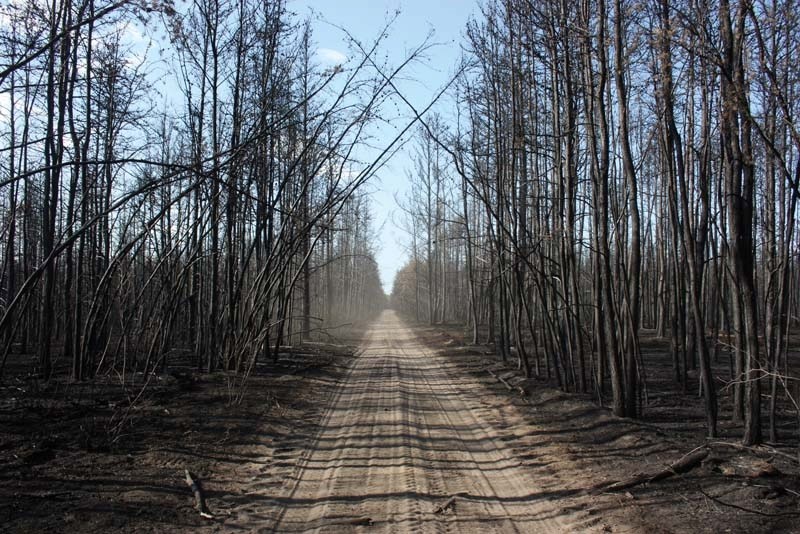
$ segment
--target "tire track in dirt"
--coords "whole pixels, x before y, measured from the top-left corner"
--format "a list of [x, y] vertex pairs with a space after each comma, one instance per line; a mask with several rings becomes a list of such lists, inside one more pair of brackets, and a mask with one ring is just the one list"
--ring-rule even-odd
[[[476, 402], [476, 396], [495, 395], [465, 373], [452, 373], [452, 363], [423, 346], [393, 312], [385, 311], [373, 326], [325, 415], [319, 434], [297, 465], [292, 477], [278, 494], [269, 497], [279, 509], [268, 523], [256, 526], [261, 530], [283, 532], [334, 532], [362, 530], [394, 532], [569, 532], [572, 517], [562, 515], [557, 491], [543, 489], [556, 487], [552, 472], [525, 465], [509, 444], [516, 436], [493, 425], [498, 419], [512, 427], [525, 422], [503, 418], [488, 403]], [[447, 510], [436, 510], [455, 496]]]

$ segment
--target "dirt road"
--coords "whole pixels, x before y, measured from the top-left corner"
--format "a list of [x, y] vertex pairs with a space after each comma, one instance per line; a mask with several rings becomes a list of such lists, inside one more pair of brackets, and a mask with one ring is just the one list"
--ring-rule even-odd
[[370, 531], [415, 532], [557, 532], [570, 530], [553, 499], [556, 495], [547, 471], [527, 463], [508, 447], [502, 429], [515, 425], [515, 421], [499, 420], [485, 397], [493, 395], [478, 383], [452, 371], [452, 364], [426, 348], [392, 311], [385, 311], [368, 332], [363, 348], [325, 416], [322, 430], [308, 452], [301, 458], [293, 475], [276, 498], [280, 509], [269, 530], [288, 532], [314, 530], [329, 532], [355, 529], [369, 525]]

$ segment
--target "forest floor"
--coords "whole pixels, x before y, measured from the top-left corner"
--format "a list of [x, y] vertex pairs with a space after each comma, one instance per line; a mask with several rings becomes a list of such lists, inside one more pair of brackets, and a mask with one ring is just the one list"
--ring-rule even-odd
[[[251, 374], [242, 403], [232, 402], [241, 388], [224, 373], [201, 375], [180, 368], [165, 376], [152, 375], [133, 411], [119, 409], [128, 402], [118, 386], [52, 384], [45, 390], [33, 380], [6, 381], [0, 391], [0, 532], [238, 532], [345, 531], [428, 532], [798, 532], [800, 481], [792, 449], [740, 449], [727, 426], [720, 440], [704, 441], [697, 399], [654, 389], [644, 421], [615, 418], [582, 396], [562, 393], [543, 383], [522, 379], [511, 365], [501, 363], [483, 346], [465, 346], [456, 331], [440, 327], [409, 327], [392, 312], [386, 312], [370, 328], [356, 351], [354, 339], [345, 345], [305, 344]], [[654, 473], [701, 448], [709, 451], [702, 463], [687, 472], [620, 491], [608, 491], [607, 484], [641, 473]], [[185, 468], [201, 483], [210, 518], [201, 517], [185, 479]]]
[[[697, 370], [689, 370], [687, 392], [675, 385], [669, 342], [645, 331], [641, 337], [642, 360], [647, 376], [648, 389], [641, 416], [637, 420], [614, 417], [607, 408], [599, 407], [591, 395], [561, 392], [553, 379], [525, 379], [515, 359], [504, 362], [488, 345], [466, 345], [464, 326], [440, 325], [419, 327], [417, 333], [428, 346], [434, 346], [477, 377], [495, 382], [495, 392], [506, 394], [527, 421], [544, 429], [528, 436], [528, 449], [555, 448], [553, 467], [572, 487], [591, 490], [577, 493], [566, 506], [597, 516], [602, 531], [661, 532], [800, 532], [800, 454], [797, 437], [799, 423], [796, 411], [785, 398], [779, 404], [777, 424], [782, 442], [754, 447], [741, 447], [742, 424], [732, 420], [731, 387], [725, 387], [730, 365], [727, 354], [720, 354], [712, 365], [719, 396], [718, 439], [708, 439], [703, 401], [697, 394], [699, 376]], [[596, 491], [599, 486], [657, 472], [701, 448], [709, 452], [697, 468], [665, 479], [619, 491]], [[762, 391], [765, 413], [769, 395]], [[798, 339], [792, 339], [792, 347], [800, 344]], [[794, 350], [789, 357], [800, 357]]]
[[[134, 377], [135, 383], [123, 392], [118, 377], [99, 378], [92, 383], [74, 384], [53, 380], [45, 389], [34, 377], [22, 378], [22, 361], [10, 361], [6, 376], [20, 376], [5, 382], [0, 390], [0, 532], [72, 532], [77, 533], [218, 531], [235, 522], [231, 511], [244, 503], [259, 502], [279, 489], [292, 471], [298, 455], [316, 434], [327, 404], [352, 362], [359, 338], [341, 338], [337, 344], [307, 343], [290, 352], [281, 353], [277, 362], [264, 362], [249, 376], [245, 389], [227, 373], [197, 374], [188, 362], [174, 361], [168, 374]], [[186, 468], [200, 484], [213, 519], [201, 518], [185, 478]], [[258, 481], [261, 493], [249, 493], [248, 484]], [[129, 411], [125, 408], [141, 390], [142, 394]]]

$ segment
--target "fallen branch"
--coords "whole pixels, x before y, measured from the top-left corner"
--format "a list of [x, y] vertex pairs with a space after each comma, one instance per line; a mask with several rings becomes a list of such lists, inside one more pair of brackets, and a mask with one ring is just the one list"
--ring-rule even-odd
[[511, 392], [512, 388], [510, 384], [505, 380], [492, 371], [491, 369], [487, 369], [487, 372], [494, 378], [500, 382]]
[[675, 462], [663, 469], [654, 473], [643, 473], [627, 479], [609, 484], [605, 483], [598, 487], [594, 488], [593, 493], [613, 492], [628, 489], [642, 484], [649, 483], [665, 479], [675, 475], [687, 472], [701, 464], [704, 459], [708, 456], [709, 450], [707, 446], [702, 446], [695, 449], [682, 457]]
[[457, 497], [463, 497], [467, 493], [457, 493], [452, 495], [449, 499], [442, 504], [438, 506], [434, 509], [434, 514], [440, 514], [445, 512], [449, 509], [455, 510], [455, 506]]
[[446, 512], [449, 508], [455, 509], [455, 505], [456, 497], [452, 495], [446, 502], [436, 507], [433, 514], [440, 514]]
[[515, 386], [511, 384], [505, 379], [495, 373], [491, 369], [487, 369], [487, 372], [494, 378], [500, 382], [505, 386], [507, 390], [512, 391], [516, 390], [522, 397], [526, 397], [527, 393], [523, 387], [519, 386]]
[[800, 457], [786, 453], [775, 448], [766, 445], [750, 446], [743, 445], [739, 443], [724, 441], [715, 441], [707, 443], [712, 446], [724, 446], [753, 453], [757, 455], [769, 457], [778, 456], [796, 464], [800, 462]]
[[207, 509], [199, 480], [196, 481], [191, 475], [188, 469], [185, 469], [185, 478], [186, 482], [193, 494], [195, 499], [195, 507], [202, 517], [209, 519], [213, 519], [213, 515]]
[[719, 498], [706, 493], [702, 488], [699, 488], [700, 493], [709, 499], [718, 504], [738, 510], [748, 513], [769, 517], [791, 517], [800, 516], [800, 512], [784, 512], [776, 513], [764, 512], [757, 510], [740, 506], [735, 504], [724, 501]]

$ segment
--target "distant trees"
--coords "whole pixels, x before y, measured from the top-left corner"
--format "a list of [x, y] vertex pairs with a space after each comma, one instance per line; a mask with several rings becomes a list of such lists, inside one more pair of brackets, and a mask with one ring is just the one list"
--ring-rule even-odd
[[[742, 422], [746, 444], [762, 441], [763, 394], [769, 391], [770, 439], [776, 439], [775, 414], [777, 397], [793, 394], [788, 384], [798, 378], [787, 357], [798, 278], [796, 225], [800, 151], [795, 123], [798, 84], [791, 61], [800, 50], [796, 5], [780, 0], [706, 2], [665, 0], [646, 5], [625, 0], [552, 0], [538, 3], [498, 0], [484, 4], [481, 15], [466, 28], [466, 67], [457, 87], [457, 120], [450, 125], [438, 120], [419, 132], [419, 146], [430, 146], [431, 138], [448, 159], [437, 163], [447, 175], [458, 177], [448, 190], [435, 191], [445, 207], [431, 219], [430, 203], [409, 202], [409, 217], [416, 217], [417, 243], [439, 224], [451, 227], [449, 249], [465, 253], [445, 255], [421, 248], [397, 277], [392, 302], [404, 310], [436, 309], [437, 294], [452, 294], [455, 300], [439, 316], [428, 311], [424, 320], [474, 322], [476, 341], [479, 325], [504, 358], [513, 355], [527, 373], [552, 377], [566, 391], [591, 391], [618, 415], [635, 416], [641, 408], [647, 385], [638, 341], [645, 328], [670, 339], [675, 382], [688, 391], [690, 370], [697, 370], [710, 437], [717, 434], [719, 380], [730, 390], [734, 418]], [[731, 375], [712, 374], [711, 365], [723, 351], [731, 351]], [[429, 171], [418, 163], [414, 179], [425, 185]], [[423, 291], [411, 291], [412, 281], [422, 279]], [[439, 269], [452, 273], [448, 278], [435, 278]]]
[[[380, 162], [359, 163], [359, 144], [392, 91], [388, 82], [375, 74], [369, 56], [325, 69], [315, 64], [310, 25], [297, 22], [283, 3], [242, 0], [195, 0], [181, 13], [169, 2], [105, 2], [98, 0], [11, 3], [2, 8], [0, 82], [2, 151], [0, 253], [0, 346], [3, 350], [2, 371], [10, 353], [36, 354], [29, 367], [45, 379], [66, 365], [76, 381], [114, 368], [124, 380], [131, 372], [165, 369], [176, 351], [192, 351], [197, 368], [247, 373], [257, 359], [276, 355], [280, 345], [319, 335], [342, 324], [370, 316], [385, 303], [371, 244], [373, 230], [368, 203], [358, 191]], [[156, 64], [142, 31], [155, 33], [161, 20], [168, 33], [158, 44], [165, 61]], [[163, 99], [154, 83], [153, 70], [169, 70]], [[382, 35], [367, 54], [376, 54]]]
[[[720, 387], [732, 392], [730, 406], [748, 445], [763, 440], [762, 412], [767, 414], [769, 439], [778, 440], [777, 400], [791, 397], [797, 372], [789, 362], [790, 334], [799, 316], [797, 206], [800, 183], [800, 132], [796, 128], [800, 87], [793, 61], [800, 51], [799, 9], [790, 0], [662, 0], [646, 4], [623, 0], [539, 1], [493, 0], [465, 30], [465, 63], [454, 86], [456, 110], [426, 119], [416, 131], [412, 193], [402, 202], [412, 257], [395, 281], [393, 304], [425, 322], [467, 324], [472, 342], [486, 341], [530, 375], [550, 377], [566, 391], [590, 392], [620, 416], [636, 416], [643, 407], [647, 385], [639, 338], [649, 332], [669, 339], [674, 382], [688, 392], [696, 370], [710, 437], [717, 433]], [[125, 383], [131, 372], [165, 369], [178, 351], [189, 351], [198, 369], [246, 373], [259, 358], [275, 357], [279, 348], [372, 313], [385, 303], [371, 245], [374, 230], [367, 201], [359, 189], [397, 145], [391, 138], [371, 162], [361, 162], [363, 142], [397, 90], [393, 81], [405, 64], [391, 72], [375, 59], [383, 34], [371, 46], [353, 40], [354, 60], [325, 68], [315, 65], [311, 29], [289, 13], [284, 3], [246, 0], [193, 0], [180, 13], [169, 1], [39, 0], [5, 5], [0, 13], [0, 374], [13, 351], [44, 379], [61, 369], [80, 381], [114, 368]], [[164, 57], [155, 63], [147, 38], [163, 25], [167, 35], [152, 44]], [[723, 354], [731, 358], [728, 376], [711, 370]], [[158, 86], [158, 70], [166, 71], [170, 86]]]

